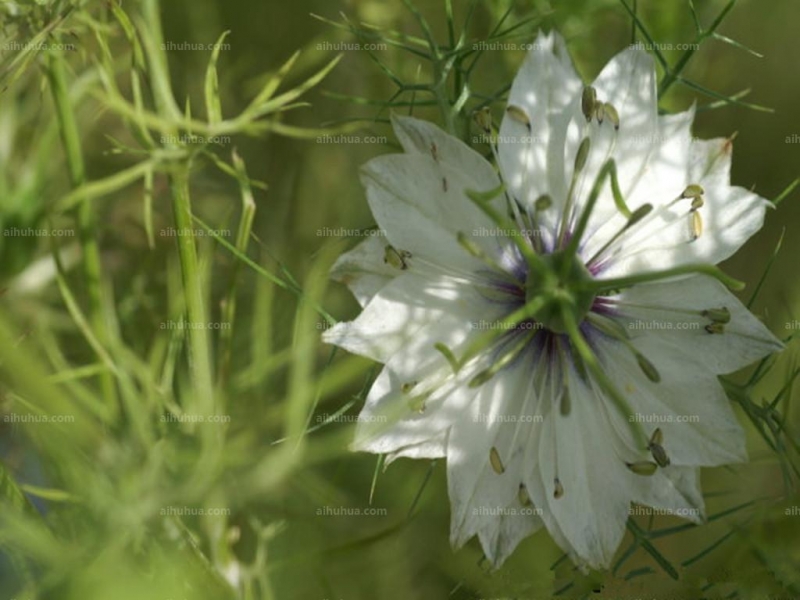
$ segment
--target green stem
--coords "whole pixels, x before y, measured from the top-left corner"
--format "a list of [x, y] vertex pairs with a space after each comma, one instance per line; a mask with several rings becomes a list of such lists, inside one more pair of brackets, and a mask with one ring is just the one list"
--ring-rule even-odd
[[[77, 215], [79, 240], [82, 250], [84, 276], [89, 303], [90, 325], [100, 345], [105, 347], [110, 339], [110, 329], [104, 317], [104, 296], [101, 283], [102, 266], [97, 236], [97, 229], [92, 203], [85, 201], [80, 204]], [[79, 131], [69, 97], [65, 64], [63, 56], [60, 52], [54, 52], [49, 55], [47, 74], [56, 111], [70, 177], [70, 183], [73, 190], [81, 188], [86, 182], [85, 168]], [[116, 401], [117, 395], [113, 375], [109, 372], [105, 372], [100, 377], [102, 393], [113, 413], [116, 413]]]
[[[209, 337], [206, 329], [208, 322], [202, 283], [202, 275], [198, 260], [189, 185], [191, 157], [178, 161], [170, 177], [170, 186], [172, 194], [172, 206], [176, 228], [184, 234], [177, 236], [177, 240], [188, 321], [192, 324], [188, 331], [189, 357], [189, 368], [194, 390], [190, 400], [198, 414], [211, 415], [215, 412], [211, 355]], [[147, 54], [151, 88], [159, 117], [174, 124], [175, 133], [180, 129], [180, 124], [184, 118], [176, 104], [170, 82], [166, 56], [163, 50], [163, 37], [158, 0], [144, 0], [142, 4], [143, 26], [140, 31]], [[178, 149], [175, 145], [167, 144], [167, 149]]]
[[159, 4], [159, 0], [142, 0], [142, 12], [147, 26], [140, 31], [148, 61], [148, 72], [157, 111], [164, 119], [179, 122], [183, 120], [183, 116], [175, 101], [170, 82], [166, 55], [163, 49], [164, 43]]
[[679, 78], [681, 74], [699, 47], [706, 39], [714, 34], [716, 30], [721, 24], [729, 12], [734, 6], [737, 0], [730, 0], [723, 10], [721, 11], [708, 30], [701, 31], [696, 38], [694, 43], [687, 49], [673, 68], [667, 69], [659, 87], [658, 98], [660, 99], [665, 95], [667, 91]]
[[[195, 390], [194, 400], [200, 414], [209, 415], [214, 413], [214, 401], [212, 384], [210, 344], [206, 328], [208, 322], [203, 291], [201, 272], [198, 260], [194, 233], [177, 236], [188, 322], [192, 324], [188, 331], [189, 345], [189, 366]], [[182, 233], [193, 232], [193, 219], [189, 188], [189, 178], [190, 164], [185, 164], [180, 166], [170, 180], [173, 200], [173, 211], [176, 229]]]
[[[232, 352], [233, 328], [236, 312], [236, 287], [242, 262], [236, 261], [233, 270], [227, 295], [223, 302], [223, 323], [227, 323], [227, 328], [223, 328], [220, 333], [220, 358], [218, 372], [218, 381], [221, 385], [228, 379]], [[242, 209], [236, 241], [236, 248], [239, 253], [246, 254], [256, 210], [256, 205], [244, 162], [235, 151], [232, 158], [239, 181], [242, 204]]]
[[437, 81], [433, 88], [440, 111], [443, 117], [446, 131], [453, 136], [458, 137], [452, 106], [447, 89], [447, 72], [442, 69], [439, 59], [435, 59], [434, 64], [435, 76]]

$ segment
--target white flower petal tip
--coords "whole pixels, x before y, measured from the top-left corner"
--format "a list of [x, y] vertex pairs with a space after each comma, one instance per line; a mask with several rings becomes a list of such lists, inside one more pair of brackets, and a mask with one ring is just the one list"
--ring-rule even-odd
[[[632, 516], [655, 513], [678, 516], [700, 525], [707, 519], [698, 477], [699, 468], [746, 461], [745, 433], [718, 378], [781, 349], [783, 345], [725, 286], [734, 284], [715, 265], [732, 255], [763, 225], [769, 201], [730, 183], [732, 139], [696, 140], [691, 132], [695, 109], [674, 115], [658, 115], [655, 65], [651, 56], [639, 48], [627, 49], [610, 61], [590, 86], [580, 80], [557, 32], [537, 37], [511, 87], [498, 132], [482, 113], [477, 123], [491, 134], [500, 173], [479, 153], [431, 123], [392, 114], [391, 121], [404, 153], [373, 158], [360, 171], [368, 202], [383, 237], [366, 240], [337, 261], [332, 275], [349, 286], [364, 309], [353, 322], [338, 324], [323, 334], [323, 340], [385, 364], [366, 400], [350, 449], [386, 455], [386, 465], [400, 458], [446, 458], [452, 547], [459, 548], [476, 536], [491, 566], [499, 568], [522, 540], [542, 527], [582, 570], [609, 568]], [[484, 191], [504, 189], [484, 207], [469, 197], [466, 190]]]

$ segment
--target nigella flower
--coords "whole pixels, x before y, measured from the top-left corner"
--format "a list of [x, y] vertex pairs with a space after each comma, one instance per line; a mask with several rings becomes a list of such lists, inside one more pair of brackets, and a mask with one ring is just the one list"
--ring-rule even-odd
[[456, 138], [423, 121], [395, 116], [394, 130], [406, 153], [373, 158], [362, 170], [368, 201], [383, 237], [373, 236], [339, 259], [333, 275], [350, 287], [364, 309], [353, 322], [336, 324], [323, 338], [328, 342], [385, 364], [368, 396], [356, 433], [354, 449], [396, 457], [446, 458], [449, 494], [452, 506], [451, 541], [456, 548], [476, 534], [492, 563], [501, 565], [521, 540], [543, 526], [581, 567], [607, 568], [622, 538], [633, 502], [701, 522], [705, 516], [697, 468], [746, 460], [744, 433], [717, 378], [780, 348], [780, 342], [726, 289], [737, 284], [713, 266], [731, 255], [762, 226], [768, 202], [747, 190], [730, 185], [731, 139], [697, 140], [691, 134], [694, 110], [674, 115], [658, 115], [654, 62], [644, 51], [632, 47], [611, 60], [591, 86], [584, 86], [571, 64], [561, 37], [541, 34], [515, 79], [499, 132], [493, 134], [489, 115], [478, 113], [477, 123], [496, 143], [497, 172], [490, 162]]

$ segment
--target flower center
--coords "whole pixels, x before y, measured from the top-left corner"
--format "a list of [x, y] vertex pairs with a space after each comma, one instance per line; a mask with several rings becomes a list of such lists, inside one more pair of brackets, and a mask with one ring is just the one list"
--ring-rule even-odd
[[571, 312], [575, 322], [580, 323], [591, 309], [596, 295], [586, 284], [592, 281], [592, 275], [577, 254], [558, 251], [541, 257], [548, 268], [541, 272], [530, 271], [525, 284], [526, 303], [537, 298], [544, 298], [545, 304], [532, 317], [545, 328], [556, 333], [566, 333], [564, 318], [565, 311]]

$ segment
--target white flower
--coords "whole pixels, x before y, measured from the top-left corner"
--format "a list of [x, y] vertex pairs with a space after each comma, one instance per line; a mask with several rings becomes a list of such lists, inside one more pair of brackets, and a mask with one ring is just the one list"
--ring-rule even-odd
[[720, 282], [731, 283], [713, 266], [731, 255], [762, 226], [768, 201], [730, 183], [731, 140], [694, 140], [690, 131], [695, 112], [658, 116], [654, 61], [642, 50], [631, 47], [614, 58], [588, 88], [576, 74], [560, 37], [541, 35], [515, 79], [497, 140], [499, 175], [488, 161], [457, 139], [421, 120], [396, 117], [392, 122], [405, 153], [374, 158], [362, 170], [370, 208], [386, 239], [373, 236], [339, 259], [333, 275], [350, 287], [364, 309], [355, 321], [334, 326], [323, 339], [386, 365], [370, 391], [356, 433], [354, 449], [388, 455], [388, 459], [446, 457], [449, 493], [452, 506], [451, 541], [456, 548], [476, 534], [492, 563], [501, 565], [521, 540], [544, 525], [557, 543], [582, 567], [607, 568], [623, 536], [632, 503], [649, 506], [700, 522], [705, 518], [697, 468], [747, 460], [744, 433], [717, 378], [781, 348], [781, 344]]

